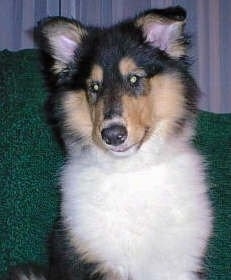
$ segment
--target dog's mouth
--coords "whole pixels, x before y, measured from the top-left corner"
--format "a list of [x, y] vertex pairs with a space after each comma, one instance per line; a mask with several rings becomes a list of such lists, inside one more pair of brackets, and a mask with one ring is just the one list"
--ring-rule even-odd
[[136, 153], [140, 148], [143, 144], [146, 138], [149, 131], [149, 128], [146, 128], [142, 136], [139, 140], [134, 143], [131, 143], [133, 142], [128, 140], [123, 143], [123, 144], [116, 146], [114, 146], [106, 145], [107, 150], [116, 156], [120, 156], [124, 157], [126, 156], [130, 156]]
[[98, 134], [100, 141], [101, 146], [103, 143], [103, 148], [109, 153], [116, 156], [130, 156], [136, 153], [140, 148], [143, 144], [149, 133], [151, 127], [147, 126], [145, 127], [137, 126], [136, 129], [128, 126], [124, 120], [119, 118], [112, 120], [104, 121], [104, 123], [99, 127]]
[[140, 145], [138, 144], [140, 143], [135, 143], [137, 144], [134, 144], [127, 146], [126, 145], [121, 147], [120, 146], [118, 147], [110, 147], [108, 150], [113, 154], [117, 156], [128, 156], [133, 154], [138, 150]]

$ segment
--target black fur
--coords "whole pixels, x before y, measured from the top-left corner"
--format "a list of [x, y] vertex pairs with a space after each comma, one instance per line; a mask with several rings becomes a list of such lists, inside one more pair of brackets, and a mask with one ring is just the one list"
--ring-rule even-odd
[[44, 270], [44, 268], [42, 268], [34, 264], [26, 264], [28, 265], [23, 265], [15, 267], [9, 269], [9, 272], [7, 276], [4, 280], [22, 280], [22, 276], [24, 277], [28, 277], [25, 279], [30, 279], [30, 278], [33, 274], [34, 279], [42, 280], [42, 278], [47, 278], [47, 271]]
[[96, 264], [88, 264], [82, 261], [74, 249], [70, 244], [68, 238], [68, 234], [61, 222], [57, 222], [55, 227], [50, 238], [49, 246], [50, 252], [49, 266], [48, 275], [48, 279], [51, 280], [99, 280], [103, 279], [103, 275], [96, 273]]
[[[160, 16], [163, 16], [173, 20], [182, 21], [186, 19], [187, 13], [181, 6], [176, 6], [174, 7], [170, 7], [166, 9], [155, 9], [151, 10], [154, 13]], [[143, 15], [150, 13], [150, 10], [148, 11], [143, 13]]]

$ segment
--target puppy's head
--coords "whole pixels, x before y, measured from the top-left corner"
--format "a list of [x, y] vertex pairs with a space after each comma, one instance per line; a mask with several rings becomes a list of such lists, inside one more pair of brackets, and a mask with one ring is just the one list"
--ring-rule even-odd
[[165, 138], [174, 135], [180, 135], [195, 111], [197, 88], [187, 69], [186, 56], [186, 49], [188, 41], [183, 31], [186, 17], [185, 11], [179, 7], [149, 10], [130, 20], [125, 21], [106, 29], [87, 27], [76, 21], [58, 17], [46, 19], [40, 23], [37, 29], [38, 41], [42, 54], [45, 74], [51, 93], [49, 100], [51, 114], [57, 125], [61, 128], [64, 140], [69, 145], [81, 144], [85, 146], [96, 145], [107, 152], [117, 155], [126, 155], [136, 151], [155, 134]]

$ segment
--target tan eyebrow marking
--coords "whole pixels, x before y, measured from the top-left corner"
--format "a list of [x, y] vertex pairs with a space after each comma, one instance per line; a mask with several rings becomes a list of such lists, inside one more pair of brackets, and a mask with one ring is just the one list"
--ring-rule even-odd
[[128, 57], [125, 57], [121, 59], [119, 63], [119, 70], [122, 75], [125, 76], [136, 70], [137, 70], [138, 67], [133, 59]]
[[142, 68], [138, 67], [134, 60], [132, 58], [128, 57], [125, 57], [121, 59], [118, 66], [119, 68], [119, 70], [122, 76], [128, 76], [130, 74], [139, 75], [137, 76], [145, 76], [145, 72]]
[[91, 81], [97, 81], [102, 82], [103, 80], [103, 70], [101, 66], [97, 64], [93, 65], [93, 66], [90, 77]]

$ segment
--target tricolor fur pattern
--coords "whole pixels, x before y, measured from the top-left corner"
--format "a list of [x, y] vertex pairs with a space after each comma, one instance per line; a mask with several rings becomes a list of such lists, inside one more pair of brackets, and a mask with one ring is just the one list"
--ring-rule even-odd
[[74, 280], [94, 279], [117, 280], [188, 280], [199, 279], [199, 273], [203, 268], [203, 259], [212, 226], [212, 217], [205, 179], [203, 160], [191, 144], [199, 89], [190, 74], [187, 56], [188, 37], [184, 32], [186, 13], [181, 7], [171, 7], [164, 9], [155, 9], [144, 12], [134, 18], [120, 23], [110, 28], [102, 28], [85, 26], [72, 19], [56, 17], [43, 20], [37, 28], [37, 35], [42, 57], [44, 72], [50, 94], [47, 106], [52, 124], [60, 134], [67, 152], [67, 159], [61, 175], [62, 202], [61, 207], [61, 220], [52, 238], [52, 248], [48, 280]]

